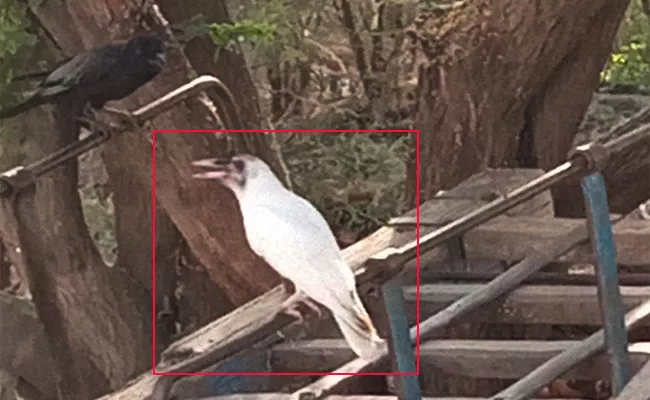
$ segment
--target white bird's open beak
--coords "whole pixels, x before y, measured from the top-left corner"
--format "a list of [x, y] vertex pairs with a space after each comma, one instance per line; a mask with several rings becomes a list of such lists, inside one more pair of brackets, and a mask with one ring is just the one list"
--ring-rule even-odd
[[209, 158], [211, 159], [205, 159], [194, 161], [190, 164], [194, 167], [205, 169], [205, 171], [193, 174], [192, 177], [196, 179], [216, 179], [221, 180], [231, 175], [233, 171], [231, 163], [229, 159]]

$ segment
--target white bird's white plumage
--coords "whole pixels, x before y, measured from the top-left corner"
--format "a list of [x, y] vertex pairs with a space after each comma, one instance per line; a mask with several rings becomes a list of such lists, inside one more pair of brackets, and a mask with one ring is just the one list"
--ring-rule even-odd
[[[357, 355], [364, 358], [372, 357], [384, 342], [377, 334], [371, 320], [357, 294], [354, 275], [345, 261], [327, 222], [311, 203], [286, 189], [264, 162], [250, 155], [241, 155], [233, 158], [229, 172], [206, 172], [194, 176], [205, 179], [216, 178], [233, 191], [239, 202], [243, 218], [246, 235], [252, 249], [280, 274], [294, 284], [299, 291], [328, 308], [332, 313], [345, 339]], [[194, 165], [208, 166], [203, 160]], [[236, 160], [244, 161], [237, 165]]]

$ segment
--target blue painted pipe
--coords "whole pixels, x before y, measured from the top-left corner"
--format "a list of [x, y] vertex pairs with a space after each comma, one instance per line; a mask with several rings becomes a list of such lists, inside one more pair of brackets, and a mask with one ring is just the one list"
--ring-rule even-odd
[[613, 370], [613, 396], [618, 395], [630, 379], [630, 371], [628, 355], [628, 340], [624, 322], [625, 310], [622, 303], [618, 279], [618, 270], [616, 249], [613, 236], [612, 224], [610, 219], [605, 182], [601, 173], [596, 172], [586, 176], [582, 180], [582, 189], [585, 201], [591, 242], [596, 257], [596, 267], [598, 279], [598, 291], [607, 348]]
[[[203, 378], [207, 391], [206, 395], [211, 396], [221, 396], [241, 393], [262, 392], [269, 387], [271, 375], [258, 376], [224, 375], [225, 376], [207, 376]], [[268, 358], [262, 355], [253, 353], [254, 354], [245, 355], [227, 360], [216, 368], [214, 372], [271, 372]]]
[[[417, 373], [416, 358], [410, 336], [410, 331], [407, 319], [407, 309], [401, 285], [393, 281], [390, 281], [382, 286], [383, 297], [389, 322], [393, 349], [396, 359], [397, 368], [399, 372]], [[411, 375], [409, 376], [399, 376], [400, 382], [400, 400], [420, 400], [422, 399], [418, 375]]]

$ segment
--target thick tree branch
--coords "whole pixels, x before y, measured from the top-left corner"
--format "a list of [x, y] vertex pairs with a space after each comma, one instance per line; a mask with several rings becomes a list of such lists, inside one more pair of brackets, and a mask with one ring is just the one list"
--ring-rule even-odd
[[25, 380], [43, 393], [54, 393], [56, 384], [55, 376], [52, 372], [54, 368], [43, 326], [38, 319], [35, 308], [32, 303], [25, 299], [18, 298], [0, 291], [0, 338], [0, 369], [8, 372], [14, 376]]
[[[423, 198], [431, 198], [438, 190], [452, 187], [481, 168], [492, 166], [515, 166], [520, 134], [527, 114], [529, 131], [538, 167], [550, 168], [565, 160], [575, 134], [597, 85], [600, 72], [610, 51], [617, 28], [629, 2], [581, 1], [566, 4], [543, 2], [535, 9], [511, 0], [468, 0], [442, 13], [421, 13], [409, 30], [411, 37], [416, 38], [428, 60], [428, 65], [421, 70], [418, 113], [415, 126], [423, 132], [421, 154], [422, 159], [421, 186]], [[414, 202], [415, 187], [413, 183], [409, 189], [409, 203]], [[408, 176], [415, 174], [412, 166]]]

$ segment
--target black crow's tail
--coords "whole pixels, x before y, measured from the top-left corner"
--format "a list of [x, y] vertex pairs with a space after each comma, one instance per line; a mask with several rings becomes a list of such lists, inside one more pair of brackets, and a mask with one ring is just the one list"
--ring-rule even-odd
[[34, 96], [29, 98], [23, 102], [15, 106], [8, 108], [0, 110], [0, 119], [4, 119], [14, 117], [31, 109], [39, 106], [46, 103], [46, 100], [39, 96]]

